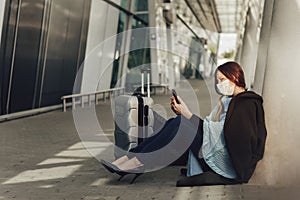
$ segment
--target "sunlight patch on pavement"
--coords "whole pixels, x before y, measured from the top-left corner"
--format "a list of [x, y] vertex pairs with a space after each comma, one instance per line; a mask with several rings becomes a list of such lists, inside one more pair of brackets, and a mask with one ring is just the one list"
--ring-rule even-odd
[[110, 146], [111, 146], [111, 143], [107, 142], [91, 142], [87, 141], [89, 142], [79, 142], [69, 147], [68, 149], [61, 152], [55, 155], [55, 156], [59, 157], [63, 157], [84, 158], [90, 158], [99, 155], [104, 151]]
[[58, 164], [65, 163], [76, 162], [83, 161], [86, 159], [81, 159], [65, 158], [50, 158], [48, 159], [47, 159], [37, 164], [37, 165], [41, 166], [40, 165]]
[[101, 142], [87, 142], [81, 141], [83, 142], [79, 142], [69, 147], [68, 150], [75, 150], [80, 149], [93, 148], [104, 147], [108, 146], [107, 143]]
[[111, 145], [111, 143], [105, 142], [79, 142], [69, 147], [68, 149], [61, 152], [55, 155], [55, 156], [62, 157], [72, 157], [77, 158], [75, 157], [84, 158], [89, 158], [94, 157], [91, 155], [98, 155], [102, 153], [107, 147]]
[[82, 165], [70, 165], [72, 166], [56, 167], [43, 169], [29, 170], [23, 172], [14, 177], [3, 183], [3, 185], [8, 184], [12, 184], [28, 182], [42, 181], [56, 179], [65, 178], [69, 176], [75, 171], [79, 169]]
[[[66, 163], [70, 166], [53, 167], [49, 168], [41, 169], [28, 170], [20, 173], [16, 176], [6, 181], [1, 184], [11, 184], [29, 182], [49, 180], [56, 179], [65, 178], [71, 175], [75, 171], [79, 169], [82, 165], [81, 164], [73, 165], [70, 163], [75, 162], [84, 162], [87, 158], [91, 158], [96, 155], [100, 155], [104, 151], [111, 145], [111, 143], [105, 142], [79, 142], [58, 153], [51, 158], [49, 158], [37, 164], [37, 166], [43, 166], [53, 164], [59, 164]], [[47, 185], [43, 187], [53, 187], [48, 185]]]
[[75, 157], [82, 158], [90, 158], [92, 157], [86, 149], [83, 149], [79, 150], [65, 150], [55, 155], [55, 156], [62, 157], [73, 157], [77, 158]]
[[50, 188], [54, 187], [54, 185], [41, 185], [43, 186], [39, 186], [39, 188], [47, 189]]
[[105, 148], [111, 145], [113, 145], [109, 142], [82, 142], [84, 146], [84, 147], [89, 149], [90, 148]]
[[93, 186], [100, 186], [105, 184], [109, 179], [107, 178], [99, 178], [99, 179], [95, 181], [90, 185]]

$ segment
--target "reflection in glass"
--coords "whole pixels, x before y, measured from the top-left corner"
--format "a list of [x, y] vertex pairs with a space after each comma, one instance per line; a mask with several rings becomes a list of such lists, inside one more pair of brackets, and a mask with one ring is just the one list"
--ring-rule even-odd
[[133, 10], [138, 11], [147, 11], [148, 9], [148, 1], [146, 0], [135, 0], [135, 9]]

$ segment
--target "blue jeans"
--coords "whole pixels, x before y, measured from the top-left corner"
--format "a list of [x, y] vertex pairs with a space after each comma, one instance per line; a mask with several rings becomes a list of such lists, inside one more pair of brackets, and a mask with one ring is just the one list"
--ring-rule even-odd
[[[145, 164], [162, 166], [170, 162], [174, 161], [182, 155], [186, 150], [191, 150], [197, 156], [202, 145], [203, 131], [194, 126], [189, 120], [179, 114], [177, 117], [169, 119], [165, 124], [160, 131], [153, 136], [146, 139], [136, 147], [128, 151], [134, 154], [141, 162]], [[202, 127], [203, 121], [201, 120], [198, 122], [201, 123], [199, 127]], [[163, 149], [167, 146], [170, 146], [165, 150]], [[159, 152], [156, 154], [152, 152], [158, 151]]]

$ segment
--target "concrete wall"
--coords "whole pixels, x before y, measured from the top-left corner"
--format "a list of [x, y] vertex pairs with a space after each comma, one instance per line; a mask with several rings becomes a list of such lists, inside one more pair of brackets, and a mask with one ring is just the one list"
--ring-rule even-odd
[[259, 54], [258, 57], [266, 57], [266, 67], [265, 76], [262, 93], [263, 94], [267, 128], [268, 132], [267, 146], [264, 159], [259, 165], [255, 175], [252, 181], [254, 183], [267, 184], [272, 185], [276, 184], [283, 185], [293, 185], [300, 184], [300, 158], [299, 154], [300, 140], [300, 125], [299, 121], [300, 109], [300, 105], [299, 101], [300, 95], [300, 91], [299, 87], [300, 83], [300, 69], [299, 65], [300, 61], [299, 51], [300, 45], [300, 28], [299, 24], [300, 14], [300, 0], [292, 0], [286, 1], [278, 0], [274, 0], [273, 17], [269, 36], [270, 40], [267, 48], [268, 50], [267, 54]]

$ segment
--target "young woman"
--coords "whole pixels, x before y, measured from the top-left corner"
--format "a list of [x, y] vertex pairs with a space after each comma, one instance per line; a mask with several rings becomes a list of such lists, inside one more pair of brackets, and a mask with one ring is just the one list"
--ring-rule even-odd
[[124, 156], [111, 163], [103, 160], [101, 162], [105, 168], [122, 176], [131, 173], [135, 173], [137, 178], [147, 166], [156, 165], [162, 160], [168, 158], [168, 154], [173, 156], [175, 147], [169, 148], [163, 156], [149, 156], [148, 152], [154, 152], [167, 146], [176, 138], [176, 140], [188, 145], [189, 156], [188, 157], [188, 166], [186, 170], [182, 169], [182, 173], [186, 176], [177, 182], [177, 186], [211, 185], [212, 184], [232, 184], [247, 183], [253, 173], [257, 163], [263, 157], [267, 132], [265, 126], [263, 104], [262, 97], [253, 92], [246, 90], [245, 80], [243, 71], [239, 64], [235, 62], [227, 62], [217, 68], [215, 75], [215, 86], [217, 93], [221, 94], [218, 105], [212, 110], [209, 116], [205, 117], [203, 120], [191, 112], [182, 99], [178, 95], [179, 103], [177, 103], [174, 97], [171, 97], [171, 108], [179, 116], [168, 120], [158, 134], [146, 140], [130, 151], [133, 155]]

